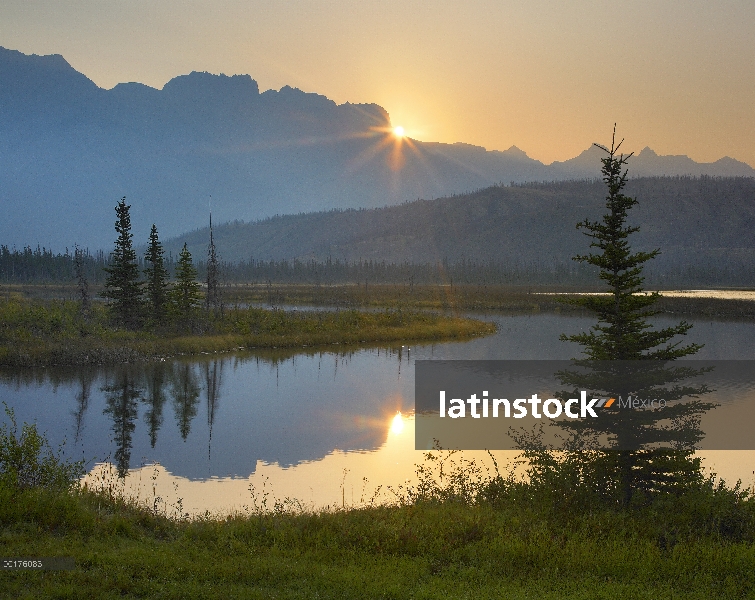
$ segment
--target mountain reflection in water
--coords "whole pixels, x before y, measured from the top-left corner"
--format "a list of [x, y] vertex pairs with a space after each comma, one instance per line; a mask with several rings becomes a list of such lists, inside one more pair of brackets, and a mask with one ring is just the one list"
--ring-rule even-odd
[[[462, 343], [448, 343], [392, 349], [365, 348], [354, 351], [294, 353], [284, 351], [205, 356], [123, 366], [0, 370], [0, 398], [13, 408], [18, 422], [36, 422], [55, 448], [65, 439], [65, 456], [86, 459], [90, 469], [103, 462], [112, 462], [114, 472], [129, 473], [129, 479], [141, 478], [145, 490], [152, 490], [154, 469], [159, 486], [180, 482], [181, 496], [216, 497], [214, 508], [251, 502], [250, 484], [259, 492], [268, 480], [278, 497], [289, 496], [320, 506], [337, 500], [339, 504], [370, 495], [377, 486], [404, 481], [414, 473], [414, 464], [422, 461], [422, 453], [414, 450], [414, 359], [570, 359], [580, 349], [558, 341], [558, 334], [585, 331], [595, 322], [589, 317], [548, 314], [508, 315], [489, 315], [499, 324], [498, 334]], [[685, 341], [706, 344], [697, 359], [755, 359], [755, 323], [692, 320], [695, 325]], [[750, 485], [755, 466], [746, 453], [716, 453], [716, 471]], [[659, 327], [679, 319], [658, 317]]]
[[[386, 439], [385, 419], [399, 411], [410, 412], [413, 399], [412, 380], [400, 375], [399, 361], [406, 363], [407, 354], [388, 349], [341, 353], [322, 353], [284, 358], [231, 355], [221, 357], [83, 369], [49, 369], [28, 371], [5, 378], [6, 388], [11, 379], [23, 398], [12, 401], [18, 420], [36, 421], [55, 446], [66, 438], [66, 455], [115, 463], [120, 475], [145, 463], [160, 462], [175, 474], [196, 480], [214, 476], [249, 477], [259, 461], [287, 466], [320, 459], [332, 451], [376, 450]], [[381, 365], [380, 373], [370, 374], [376, 361]]]

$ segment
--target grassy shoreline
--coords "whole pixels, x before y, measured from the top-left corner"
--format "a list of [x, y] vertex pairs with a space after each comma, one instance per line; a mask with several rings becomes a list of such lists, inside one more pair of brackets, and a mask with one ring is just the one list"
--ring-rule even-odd
[[[166, 327], [137, 332], [115, 329], [109, 326], [103, 305], [95, 303], [89, 319], [81, 319], [74, 300], [60, 300], [75, 297], [76, 291], [72, 285], [51, 285], [4, 285], [0, 299], [0, 365], [17, 367], [57, 365], [110, 364], [205, 353], [229, 352], [241, 349], [286, 349], [322, 347], [337, 344], [351, 346], [462, 339], [494, 333], [494, 325], [477, 320], [455, 316], [458, 311], [499, 311], [519, 314], [545, 312], [581, 314], [580, 308], [562, 302], [568, 295], [547, 295], [552, 289], [467, 285], [448, 286], [366, 285], [356, 284], [329, 286], [287, 284], [273, 285], [254, 284], [233, 286], [224, 290], [228, 304], [245, 305], [266, 304], [272, 308], [229, 309], [222, 320], [206, 320], [191, 334]], [[662, 297], [655, 306], [659, 313], [677, 316], [740, 321], [755, 321], [755, 301], [712, 298]], [[281, 305], [337, 307], [337, 311], [317, 312], [285, 312], [274, 308]], [[431, 315], [427, 311], [440, 311], [442, 315]]]
[[258, 308], [228, 309], [220, 319], [198, 319], [192, 332], [156, 326], [149, 330], [131, 331], [109, 327], [105, 307], [95, 304], [87, 318], [81, 315], [79, 304], [72, 301], [34, 301], [12, 298], [0, 301], [0, 365], [17, 367], [59, 365], [109, 364], [164, 358], [178, 355], [223, 352], [255, 348], [296, 348], [335, 345], [356, 345], [462, 339], [495, 333], [495, 325], [479, 320], [396, 309], [373, 312], [350, 310], [310, 312], [271, 310]]
[[752, 499], [719, 487], [702, 484], [681, 496], [672, 496], [630, 509], [563, 502], [547, 491], [507, 480], [479, 480], [467, 472], [452, 485], [433, 489], [391, 505], [297, 514], [284, 508], [222, 518], [174, 519], [103, 492], [15, 487], [0, 483], [0, 533], [4, 557], [74, 557], [74, 571], [5, 571], [0, 579], [0, 596], [22, 598], [63, 597], [260, 598], [470, 598], [744, 598], [755, 594], [755, 525]]

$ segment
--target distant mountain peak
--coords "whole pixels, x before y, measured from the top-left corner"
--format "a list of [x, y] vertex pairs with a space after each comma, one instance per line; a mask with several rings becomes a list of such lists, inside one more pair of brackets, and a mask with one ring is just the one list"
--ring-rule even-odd
[[593, 144], [592, 144], [576, 156], [570, 159], [563, 161], [554, 161], [551, 165], [552, 167], [561, 168], [565, 167], [567, 168], [588, 169], [592, 170], [597, 165], [595, 170], [599, 170], [599, 159], [603, 157], [604, 151], [600, 148]]
[[55, 68], [65, 70], [74, 70], [61, 54], [41, 55], [33, 54], [27, 55], [19, 51], [5, 48], [0, 45], [0, 59], [4, 62], [21, 62], [25, 64], [32, 61], [39, 65], [43, 65], [48, 68]]
[[[453, 142], [452, 146], [459, 148], [470, 149], [470, 150], [486, 152], [486, 148], [478, 145], [462, 142], [456, 141], [458, 142]], [[435, 143], [444, 146], [449, 145], [442, 142], [437, 142]]]
[[203, 95], [210, 93], [229, 93], [255, 96], [259, 94], [258, 84], [249, 74], [228, 76], [222, 73], [218, 75], [207, 72], [194, 71], [187, 75], [181, 75], [173, 78], [163, 86], [162, 91], [171, 94], [191, 96], [196, 94]]
[[31, 106], [48, 106], [54, 104], [59, 108], [63, 103], [98, 93], [99, 89], [94, 82], [74, 69], [60, 54], [46, 55], [27, 55], [18, 51], [0, 47], [0, 93], [19, 109], [26, 110]]
[[643, 158], [648, 157], [646, 158], [656, 157], [659, 155], [653, 150], [650, 147], [646, 146], [640, 152], [637, 156], [639, 157], [642, 156]]
[[502, 154], [508, 157], [516, 159], [530, 159], [526, 152], [514, 145], [511, 146], [511, 147], [501, 153]]

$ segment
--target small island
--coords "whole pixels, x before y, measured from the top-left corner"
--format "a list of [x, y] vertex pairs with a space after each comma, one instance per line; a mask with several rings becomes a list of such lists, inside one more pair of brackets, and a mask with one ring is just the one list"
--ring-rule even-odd
[[495, 324], [473, 319], [397, 309], [370, 312], [351, 309], [334, 311], [288, 311], [255, 307], [226, 309], [219, 317], [206, 315], [198, 317], [191, 330], [168, 323], [135, 330], [114, 326], [110, 323], [107, 306], [94, 302], [86, 315], [82, 314], [80, 302], [59, 300], [43, 301], [12, 297], [0, 301], [0, 365], [17, 367], [24, 366], [109, 364], [166, 358], [171, 356], [234, 351], [255, 348], [296, 348], [335, 345], [367, 345], [462, 339], [495, 333]]
[[104, 268], [108, 278], [98, 296], [108, 302], [93, 301], [83, 266], [85, 256], [77, 246], [74, 256], [77, 300], [30, 300], [17, 293], [0, 300], [0, 365], [17, 367], [59, 365], [115, 364], [175, 356], [237, 351], [260, 348], [296, 348], [333, 345], [388, 344], [470, 338], [495, 333], [495, 325], [478, 320], [411, 310], [401, 305], [378, 312], [359, 311], [354, 309], [329, 311], [286, 311], [273, 307], [269, 309], [237, 303], [230, 309], [224, 301], [211, 222], [206, 281], [203, 288], [185, 243], [175, 267], [175, 280], [171, 283], [156, 225], [152, 226], [141, 276], [131, 233], [130, 207], [123, 197], [115, 207], [117, 237], [109, 265]]

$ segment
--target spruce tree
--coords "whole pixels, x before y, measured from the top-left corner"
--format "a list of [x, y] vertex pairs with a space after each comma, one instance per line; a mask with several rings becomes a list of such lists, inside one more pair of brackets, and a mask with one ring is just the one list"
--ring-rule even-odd
[[153, 224], [151, 229], [148, 248], [145, 255], [145, 262], [149, 264], [144, 270], [146, 278], [146, 292], [149, 318], [155, 323], [161, 323], [167, 315], [168, 295], [168, 273], [164, 261], [164, 250], [159, 240], [156, 226]]
[[654, 331], [646, 319], [658, 313], [649, 308], [660, 298], [658, 292], [644, 294], [642, 270], [645, 263], [658, 255], [661, 249], [644, 252], [632, 252], [628, 238], [640, 228], [626, 225], [627, 212], [638, 201], [621, 193], [627, 182], [628, 171], [625, 167], [631, 155], [617, 155], [622, 143], [615, 144], [615, 129], [611, 149], [595, 144], [608, 155], [601, 160], [603, 180], [608, 188], [606, 203], [607, 212], [600, 221], [585, 220], [577, 224], [577, 229], [585, 229], [585, 235], [592, 239], [590, 247], [600, 249], [599, 253], [575, 256], [574, 260], [599, 267], [599, 278], [607, 284], [607, 295], [587, 295], [569, 301], [597, 314], [598, 322], [589, 332], [569, 336], [561, 335], [562, 340], [575, 342], [583, 346], [585, 355], [591, 360], [671, 360], [694, 354], [702, 347], [697, 344], [663, 346], [678, 335], [685, 335], [693, 326], [684, 321], [674, 326]]
[[222, 301], [219, 278], [219, 261], [217, 255], [213, 237], [212, 219], [210, 213], [210, 239], [208, 249], [207, 276], [207, 294], [205, 300], [206, 310], [212, 309], [216, 317], [222, 314]]
[[75, 274], [77, 281], [80, 299], [81, 299], [81, 313], [84, 318], [88, 319], [90, 313], [91, 303], [89, 292], [89, 288], [85, 270], [84, 259], [84, 252], [75, 244], [74, 257], [74, 262]]
[[[700, 476], [700, 461], [694, 457], [695, 445], [705, 436], [699, 427], [699, 416], [716, 405], [693, 400], [680, 403], [683, 398], [696, 398], [710, 390], [704, 385], [685, 384], [690, 378], [701, 374], [701, 370], [668, 362], [695, 354], [702, 346], [672, 341], [675, 337], [687, 334], [692, 325], [684, 321], [669, 327], [654, 329], [647, 319], [656, 314], [652, 307], [659, 297], [657, 292], [646, 294], [643, 288], [642, 266], [660, 253], [659, 248], [648, 252], [633, 252], [628, 238], [640, 228], [627, 225], [628, 210], [638, 202], [622, 193], [627, 181], [627, 162], [631, 155], [618, 154], [622, 142], [616, 145], [615, 128], [611, 148], [599, 146], [604, 152], [602, 175], [607, 188], [606, 213], [600, 221], [585, 220], [577, 224], [591, 240], [590, 246], [598, 251], [573, 258], [599, 268], [599, 279], [607, 284], [606, 294], [581, 296], [568, 301], [596, 314], [599, 322], [587, 332], [561, 336], [561, 340], [575, 342], [582, 346], [584, 358], [573, 361], [580, 371], [564, 371], [559, 374], [562, 383], [573, 386], [572, 390], [559, 393], [562, 398], [573, 397], [581, 389], [600, 396], [627, 399], [631, 395], [642, 398], [665, 398], [666, 407], [650, 410], [605, 410], [600, 418], [563, 422], [559, 425], [572, 433], [572, 450], [587, 440], [606, 436], [614, 449], [584, 452], [584, 448], [567, 456], [567, 461], [577, 466], [579, 486], [589, 480], [604, 498], [627, 505], [639, 491], [646, 498], [658, 493], [682, 489]], [[545, 458], [540, 454], [540, 466], [552, 463], [552, 457]]]
[[124, 196], [115, 207], [117, 217], [115, 228], [118, 235], [111, 258], [110, 266], [104, 269], [108, 274], [106, 279], [104, 296], [111, 300], [111, 309], [114, 320], [125, 327], [133, 329], [140, 325], [142, 304], [141, 299], [142, 292], [139, 280], [139, 271], [135, 251], [132, 245], [132, 240], [130, 214], [130, 205], [126, 205]]
[[173, 311], [177, 319], [185, 326], [191, 326], [201, 303], [201, 299], [197, 277], [197, 271], [193, 264], [191, 255], [185, 243], [179, 255], [179, 259], [176, 268], [176, 282], [170, 294], [172, 302]]

